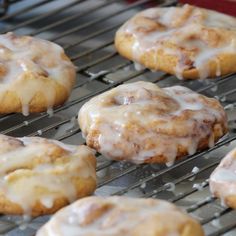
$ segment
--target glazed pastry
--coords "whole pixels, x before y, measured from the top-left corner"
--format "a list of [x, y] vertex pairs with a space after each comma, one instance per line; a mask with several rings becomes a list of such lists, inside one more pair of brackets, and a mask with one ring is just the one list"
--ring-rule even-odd
[[230, 73], [236, 72], [236, 18], [214, 11], [200, 8], [189, 5], [185, 5], [181, 7], [153, 8], [142, 11], [126, 22], [117, 32], [115, 38], [115, 45], [119, 53], [123, 56], [153, 70], [161, 70], [168, 73], [176, 75], [179, 79], [183, 78], [192, 79], [212, 77], [223, 75]]
[[144, 199], [138, 199], [123, 197], [110, 197], [106, 198], [96, 197], [88, 197], [74, 203], [71, 205], [61, 210], [55, 215], [38, 232], [36, 236], [87, 236], [144, 236], [168, 236], [172, 235], [179, 236], [203, 236], [204, 234], [202, 229], [199, 223], [173, 205], [164, 200]]
[[222, 204], [236, 209], [236, 148], [229, 153], [228, 153], [211, 175], [210, 178], [210, 189], [213, 195], [221, 199]]
[[85, 146], [77, 146], [67, 145], [57, 141], [36, 137], [15, 138], [3, 135], [0, 135], [0, 163], [1, 167], [0, 172], [0, 213], [5, 214], [23, 214], [35, 216], [52, 213], [81, 197], [89, 195], [96, 189], [96, 173], [95, 169], [96, 161], [93, 151], [89, 148]]
[[217, 140], [227, 132], [227, 121], [226, 114], [223, 108], [217, 100], [212, 98], [208, 98], [193, 91], [185, 87], [179, 86], [169, 87], [161, 89], [157, 85], [147, 82], [139, 82], [121, 85], [92, 99], [83, 105], [79, 113], [79, 123], [88, 146], [92, 147], [107, 157], [116, 160], [124, 160], [136, 163], [164, 163], [173, 164], [176, 158], [178, 159], [188, 154], [193, 154], [197, 151], [212, 147]]
[[69, 96], [75, 81], [75, 67], [65, 54], [63, 49], [58, 45], [48, 41], [28, 36], [17, 36], [11, 32], [6, 34], [0, 35], [0, 104], [0, 114], [16, 112], [22, 112], [25, 116], [32, 112], [42, 112], [64, 103]]

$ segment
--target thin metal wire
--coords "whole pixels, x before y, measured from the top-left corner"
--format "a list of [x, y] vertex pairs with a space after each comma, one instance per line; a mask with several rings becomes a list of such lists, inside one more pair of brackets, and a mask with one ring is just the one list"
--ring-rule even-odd
[[110, 40], [109, 41], [102, 44], [97, 47], [90, 49], [75, 55], [70, 57], [71, 60], [74, 61], [75, 61], [80, 58], [86, 56], [99, 50], [112, 45], [113, 44], [113, 40], [114, 39]]
[[56, 9], [52, 10], [40, 15], [25, 21], [21, 23], [14, 25], [16, 26], [8, 27], [8, 28], [1, 31], [1, 33], [5, 33], [11, 31], [13, 31], [20, 28], [24, 26], [26, 26], [30, 24], [40, 20], [43, 19], [47, 18], [53, 15], [55, 15], [72, 7], [78, 4], [79, 3], [86, 1], [84, 0], [77, 0], [73, 2], [65, 5]]
[[235, 222], [231, 224], [224, 227], [223, 227], [217, 231], [208, 235], [209, 236], [218, 236], [223, 235], [223, 234], [228, 232], [231, 231], [231, 230], [236, 228], [236, 222]]
[[6, 220], [4, 223], [9, 225], [10, 226], [5, 229], [4, 227], [4, 229], [0, 231], [1, 235], [1, 236], [5, 235], [4, 236], [8, 235], [6, 234], [8, 233], [14, 229], [20, 226], [16, 224], [12, 221], [11, 220], [9, 224]]
[[97, 36], [101, 35], [117, 28], [122, 24], [120, 23], [118, 24], [116, 24], [103, 29], [99, 30], [94, 33], [90, 34], [87, 36], [76, 42], [72, 44], [69, 44], [64, 47], [65, 50], [67, 50], [80, 44]]
[[19, 2], [28, 1], [26, 0], [8, 0], [11, 5]]
[[107, 163], [99, 165], [96, 169], [97, 172], [109, 167], [114, 163], [116, 162], [112, 161], [108, 162], [110, 161], [107, 162]]
[[136, 166], [132, 166], [124, 170], [118, 174], [102, 182], [97, 185], [97, 189], [114, 181], [115, 180], [116, 180], [125, 175], [127, 175], [133, 172], [138, 169], [142, 168], [142, 166], [138, 166], [134, 165]]
[[207, 197], [201, 201], [198, 202], [190, 206], [185, 210], [189, 213], [190, 213], [197, 210], [202, 207], [206, 205], [215, 201], [217, 199], [213, 196], [208, 196], [210, 197]]
[[[91, 26], [99, 23], [109, 19], [123, 13], [128, 11], [132, 9], [152, 1], [153, 0], [139, 0], [134, 3], [129, 5], [124, 8], [113, 13], [107, 15], [98, 19], [96, 19], [81, 25], [68, 30], [56, 36], [49, 38], [49, 40], [54, 41], [55, 41], [73, 33], [77, 32], [86, 28], [91, 27]], [[177, 2], [176, 1], [176, 0], [169, 0], [169, 3], [159, 4], [159, 6], [165, 6], [172, 5]]]
[[[57, 128], [64, 124], [69, 123], [67, 122], [71, 122], [71, 118], [61, 121], [53, 123], [53, 124], [46, 127], [42, 128], [39, 130], [28, 135], [26, 136], [41, 136], [44, 132], [48, 132], [49, 130]], [[75, 119], [77, 118], [76, 116]]]
[[[195, 188], [190, 190], [180, 194], [168, 200], [169, 201], [173, 203], [174, 203], [184, 198], [185, 198], [190, 195], [200, 190], [197, 189]], [[205, 182], [207, 183], [203, 185], [203, 188], [207, 187], [209, 184], [210, 183]]]
[[[123, 22], [121, 23], [115, 24], [111, 26], [108, 26], [108, 27], [97, 31], [89, 35], [74, 43], [64, 46], [65, 51], [66, 50], [78, 45], [84, 42], [97, 36], [108, 32], [112, 30], [114, 30], [119, 27], [123, 24]], [[165, 3], [166, 4], [160, 4], [160, 6], [165, 6], [170, 5]], [[52, 39], [50, 40], [55, 40], [53, 39]]]
[[221, 210], [222, 211], [216, 213], [212, 216], [208, 218], [206, 218], [200, 221], [202, 225], [206, 224], [215, 219], [218, 219], [222, 216], [226, 214], [231, 212], [232, 210], [232, 208], [228, 208]]
[[[211, 164], [207, 165], [202, 168], [196, 173], [190, 172], [192, 173], [188, 173], [175, 180], [172, 181], [172, 183], [176, 185], [181, 183], [182, 182], [191, 178], [209, 169], [219, 164], [219, 161], [218, 161], [216, 162], [215, 162]], [[152, 197], [163, 191], [168, 190], [169, 186], [168, 185], [164, 185], [157, 189], [155, 189], [151, 192], [146, 194], [145, 195], [146, 198], [151, 197]], [[156, 179], [156, 176], [155, 177]]]
[[[217, 81], [217, 86], [218, 85], [222, 85], [221, 84], [229, 81], [230, 80], [235, 78], [236, 76], [235, 74], [231, 74], [223, 76]], [[210, 83], [212, 84], [207, 85], [202, 88], [201, 88], [197, 91], [200, 92], [200, 93], [206, 90], [213, 88], [215, 85], [216, 87], [216, 84], [214, 83]]]
[[64, 140], [66, 138], [78, 133], [79, 131], [80, 133], [80, 128], [77, 128], [73, 130], [69, 133], [66, 133], [58, 138], [57, 140], [60, 141]]
[[56, 36], [49, 38], [49, 40], [54, 41], [55, 41], [68, 35], [79, 31], [101, 22], [106, 20], [117, 15], [121, 14], [134, 8], [141, 5], [151, 1], [152, 0], [140, 0], [136, 2], [127, 6], [124, 8], [113, 13], [107, 15], [103, 17], [93, 20], [90, 21], [81, 25], [74, 27], [71, 29], [67, 30], [60, 34]]
[[40, 2], [38, 2], [36, 3], [26, 7], [18, 10], [10, 14], [6, 15], [2, 17], [0, 17], [0, 19], [1, 21], [6, 20], [8, 20], [12, 18], [20, 15], [29, 11], [33, 10], [33, 9], [48, 3], [52, 0], [44, 0]]
[[8, 0], [11, 5], [16, 3], [20, 1], [22, 2], [23, 1], [27, 1], [25, 0]]
[[54, 27], [59, 26], [68, 22], [75, 19], [77, 20], [81, 17], [86, 15], [86, 16], [93, 13], [98, 10], [106, 6], [108, 6], [119, 0], [108, 0], [99, 5], [94, 6], [96, 7], [91, 7], [91, 8], [85, 11], [77, 13], [78, 14], [71, 15], [62, 19], [47, 25], [41, 28], [36, 30], [29, 35], [31, 35], [33, 36], [41, 33], [46, 31], [47, 30], [52, 30]]
[[118, 55], [118, 53], [117, 52], [113, 52], [108, 54], [105, 55], [105, 56], [98, 58], [100, 59], [94, 60], [92, 61], [83, 66], [79, 67], [76, 71], [78, 72], [76, 73], [83, 71], [87, 69], [103, 62], [114, 57]]
[[198, 93], [201, 93], [215, 86], [218, 86], [229, 81], [230, 80], [234, 78], [231, 76], [228, 77], [225, 77], [225, 78], [221, 80], [217, 80], [214, 84], [215, 85], [206, 86], [202, 86], [204, 87], [196, 90]]
[[[130, 62], [124, 62], [126, 63], [119, 64], [116, 66], [115, 66], [108, 70], [100, 71], [99, 73], [93, 74], [91, 76], [91, 73], [87, 71], [83, 71], [83, 74], [86, 74], [86, 76], [90, 76], [86, 82], [83, 84], [87, 84], [92, 81], [96, 79], [97, 80], [99, 80], [103, 82], [103, 83], [110, 84], [114, 82], [109, 83], [111, 82], [107, 81], [106, 76], [110, 74], [115, 73], [115, 71], [119, 70], [131, 64]], [[77, 86], [73, 87], [75, 88], [79, 87]], [[81, 87], [81, 84], [78, 86]]]
[[[232, 136], [234, 137], [227, 138], [227, 139], [217, 143], [214, 147], [211, 148], [193, 155], [189, 156], [185, 159], [177, 163], [172, 166], [162, 170], [157, 173], [154, 174], [143, 179], [142, 178], [142, 182], [146, 182], [146, 183], [152, 180], [157, 177], [159, 177], [175, 169], [180, 167], [185, 164], [188, 163], [197, 158], [221, 147], [231, 142], [232, 141], [236, 140], [236, 135]], [[140, 181], [138, 181], [131, 185], [130, 185], [123, 189], [114, 193], [114, 195], [122, 195], [131, 190], [136, 188], [140, 186]]]
[[231, 89], [233, 90], [228, 90], [228, 91], [218, 95], [219, 98], [221, 99], [223, 97], [236, 93], [236, 89]]

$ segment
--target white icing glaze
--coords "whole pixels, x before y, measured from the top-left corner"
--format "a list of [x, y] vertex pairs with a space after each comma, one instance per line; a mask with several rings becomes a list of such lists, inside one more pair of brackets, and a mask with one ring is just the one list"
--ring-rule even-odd
[[[127, 160], [140, 163], [151, 157], [159, 155], [164, 155], [167, 159], [167, 163], [173, 163], [176, 157], [179, 144], [187, 149], [190, 154], [194, 154], [197, 149], [199, 141], [205, 138], [211, 138], [210, 145], [214, 144], [214, 138], [212, 142], [212, 124], [218, 122], [223, 123], [226, 128], [226, 115], [223, 109], [217, 101], [198, 94], [185, 87], [177, 86], [161, 89], [154, 84], [143, 81], [134, 83], [122, 85], [92, 99], [83, 106], [79, 113], [79, 120], [80, 126], [85, 137], [91, 132], [95, 131], [99, 133], [98, 139], [99, 151], [106, 156], [115, 159], [123, 157]], [[184, 118], [188, 112], [190, 118]], [[210, 105], [213, 101], [214, 106]]]
[[[134, 61], [138, 62], [141, 56], [146, 52], [151, 51], [158, 52], [159, 50], [164, 52], [164, 54], [171, 55], [177, 57], [177, 64], [175, 69], [175, 73], [178, 78], [182, 79], [183, 71], [194, 67], [198, 70], [200, 78], [204, 79], [209, 76], [209, 61], [216, 63], [216, 74], [218, 77], [221, 73], [220, 63], [218, 55], [227, 53], [228, 54], [236, 54], [236, 18], [217, 12], [199, 8], [188, 5], [182, 7], [152, 8], [140, 12], [128, 21], [119, 29], [118, 33], [133, 35], [134, 43], [132, 48]], [[159, 59], [160, 58], [155, 57], [156, 65]], [[169, 47], [164, 43], [169, 42]], [[185, 48], [188, 52], [184, 51]]]
[[44, 40], [27, 36], [17, 36], [12, 33], [8, 33], [0, 36], [0, 64], [4, 69], [6, 73], [0, 74], [0, 100], [6, 92], [16, 92], [16, 93], [20, 100], [22, 105], [22, 112], [25, 116], [29, 114], [29, 104], [34, 96], [39, 92], [41, 92], [45, 98], [49, 108], [53, 107], [55, 100], [56, 91], [55, 90], [55, 85], [49, 81], [47, 83], [47, 87], [45, 90], [45, 78], [39, 76], [43, 76], [55, 81], [64, 87], [68, 93], [71, 89], [72, 83], [69, 78], [70, 76], [75, 76], [75, 70], [73, 65], [70, 60], [63, 59], [64, 51], [60, 46], [51, 42]]
[[93, 151], [85, 146], [77, 146], [67, 145], [55, 140], [48, 140], [41, 138], [26, 137], [17, 139], [2, 135], [0, 135], [0, 144], [2, 152], [0, 154], [0, 163], [1, 167], [0, 172], [0, 193], [9, 200], [21, 206], [25, 213], [30, 215], [31, 209], [37, 201], [42, 203], [45, 207], [50, 208], [53, 206], [55, 198], [66, 197], [71, 202], [77, 199], [77, 189], [72, 181], [79, 178], [86, 179], [92, 177], [96, 181], [96, 173], [95, 168], [88, 159], [89, 156], [93, 155]]
[[192, 169], [191, 173], [192, 171], [193, 174], [197, 174], [198, 173], [200, 169], [196, 166]]
[[[180, 226], [188, 221], [192, 221], [191, 218], [179, 210], [173, 205], [165, 201], [145, 199], [146, 200], [121, 197], [112, 197], [105, 199], [93, 197], [95, 199], [85, 199], [81, 201], [78, 201], [63, 209], [53, 216], [50, 221], [46, 224], [37, 232], [36, 236], [83, 236], [117, 236], [124, 235], [129, 236], [136, 235], [134, 232], [154, 218], [158, 219], [156, 224], [150, 224], [146, 227], [151, 227], [155, 230], [161, 227], [165, 233], [162, 235], [171, 236], [180, 236]], [[153, 232], [148, 233], [144, 235], [153, 235]], [[100, 210], [98, 209], [105, 210], [100, 213], [96, 213]], [[140, 228], [143, 233], [144, 228]]]
[[217, 194], [221, 198], [222, 202], [225, 202], [225, 198], [232, 195], [236, 196], [236, 147], [235, 149], [228, 153], [223, 159], [219, 165], [210, 176], [210, 189], [213, 194]]
[[47, 112], [50, 118], [51, 117], [52, 117], [54, 113], [53, 108], [52, 107], [48, 107]]
[[134, 64], [135, 70], [140, 71], [146, 68], [142, 65], [136, 62], [134, 62]]

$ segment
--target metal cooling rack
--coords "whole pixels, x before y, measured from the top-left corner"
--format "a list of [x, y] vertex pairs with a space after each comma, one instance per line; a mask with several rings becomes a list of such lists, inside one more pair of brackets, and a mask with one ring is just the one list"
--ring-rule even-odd
[[[0, 133], [16, 136], [39, 136], [58, 139], [66, 143], [77, 144], [84, 143], [81, 133], [76, 120], [78, 111], [87, 100], [100, 93], [108, 90], [122, 83], [131, 82], [140, 80], [151, 81], [162, 87], [178, 84], [188, 87], [205, 95], [219, 99], [226, 109], [229, 119], [230, 131], [228, 135], [224, 137], [211, 149], [189, 156], [170, 167], [162, 165], [134, 165], [126, 163], [105, 160], [98, 152], [97, 156], [98, 164], [97, 168], [98, 182], [98, 187], [95, 194], [102, 195], [125, 195], [141, 197], [149, 197], [165, 199], [178, 205], [201, 222], [207, 236], [228, 235], [236, 235], [236, 212], [221, 205], [219, 201], [210, 195], [208, 184], [209, 175], [228, 151], [236, 146], [236, 75], [230, 75], [212, 80], [194, 81], [181, 81], [170, 75], [159, 72], [155, 73], [145, 69], [138, 71], [134, 70], [133, 64], [119, 56], [115, 51], [113, 43], [114, 33], [120, 25], [138, 11], [150, 6], [166, 6], [178, 4], [175, 0], [161, 1], [155, 1], [141, 0], [130, 3], [120, 0], [53, 0], [26, 0], [16, 1], [12, 0], [8, 10], [8, 14], [0, 17], [0, 29], [1, 33], [13, 31], [19, 34], [27, 34], [56, 42], [63, 46], [70, 57], [77, 67], [77, 81], [69, 101], [61, 107], [54, 110], [54, 114], [41, 113], [25, 117], [20, 114], [13, 114], [0, 117]], [[22, 218], [13, 216], [0, 216], [0, 234], [12, 236], [30, 236], [35, 235], [36, 230], [49, 219], [49, 216], [39, 217], [31, 220], [27, 223], [22, 223]]]
[[0, 0], [0, 16], [4, 15], [6, 12], [8, 8], [8, 2], [5, 0]]

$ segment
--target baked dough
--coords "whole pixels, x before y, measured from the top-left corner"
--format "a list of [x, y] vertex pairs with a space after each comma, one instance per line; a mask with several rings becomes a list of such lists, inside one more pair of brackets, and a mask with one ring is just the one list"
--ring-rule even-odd
[[217, 100], [212, 98], [208, 98], [182, 86], [174, 86], [161, 89], [155, 84], [141, 81], [139, 82], [121, 85], [92, 99], [83, 105], [79, 113], [79, 123], [88, 146], [92, 147], [107, 157], [116, 160], [124, 160], [136, 163], [167, 163], [172, 164], [175, 160], [188, 154], [193, 154], [198, 150], [202, 150], [213, 146], [218, 139], [227, 132], [227, 121], [226, 114], [223, 108]]
[[236, 148], [229, 153], [228, 153], [211, 175], [210, 178], [210, 189], [213, 195], [221, 199], [222, 204], [236, 209]]
[[162, 200], [146, 199], [139, 199], [123, 197], [110, 197], [106, 198], [96, 197], [88, 197], [78, 201], [67, 207], [61, 210], [52, 217], [50, 221], [43, 226], [37, 233], [36, 236], [79, 236], [145, 236], [168, 236], [172, 235], [179, 236], [203, 236], [204, 234], [202, 229], [198, 222], [180, 210], [172, 204]]
[[75, 81], [76, 74], [74, 65], [65, 54], [63, 49], [57, 44], [44, 40], [27, 36], [18, 36], [12, 33], [9, 33], [0, 35], [0, 104], [0, 114], [16, 112], [22, 112], [25, 116], [32, 112], [42, 112], [64, 103], [69, 96]]
[[122, 56], [139, 63], [153, 70], [161, 70], [168, 73], [173, 74], [180, 78], [192, 79], [212, 77], [223, 75], [230, 73], [236, 72], [236, 18], [214, 11], [200, 8], [189, 5], [185, 5], [181, 7], [153, 8], [142, 11], [126, 22], [117, 32], [115, 38], [115, 45], [118, 51]]
[[53, 213], [69, 203], [77, 199], [91, 194], [96, 189], [96, 171], [95, 169], [96, 161], [93, 150], [85, 146], [77, 146], [67, 145], [57, 141], [36, 137], [15, 138], [3, 135], [0, 135], [0, 163], [1, 167], [0, 172], [0, 213], [7, 214], [23, 214], [35, 216]]

